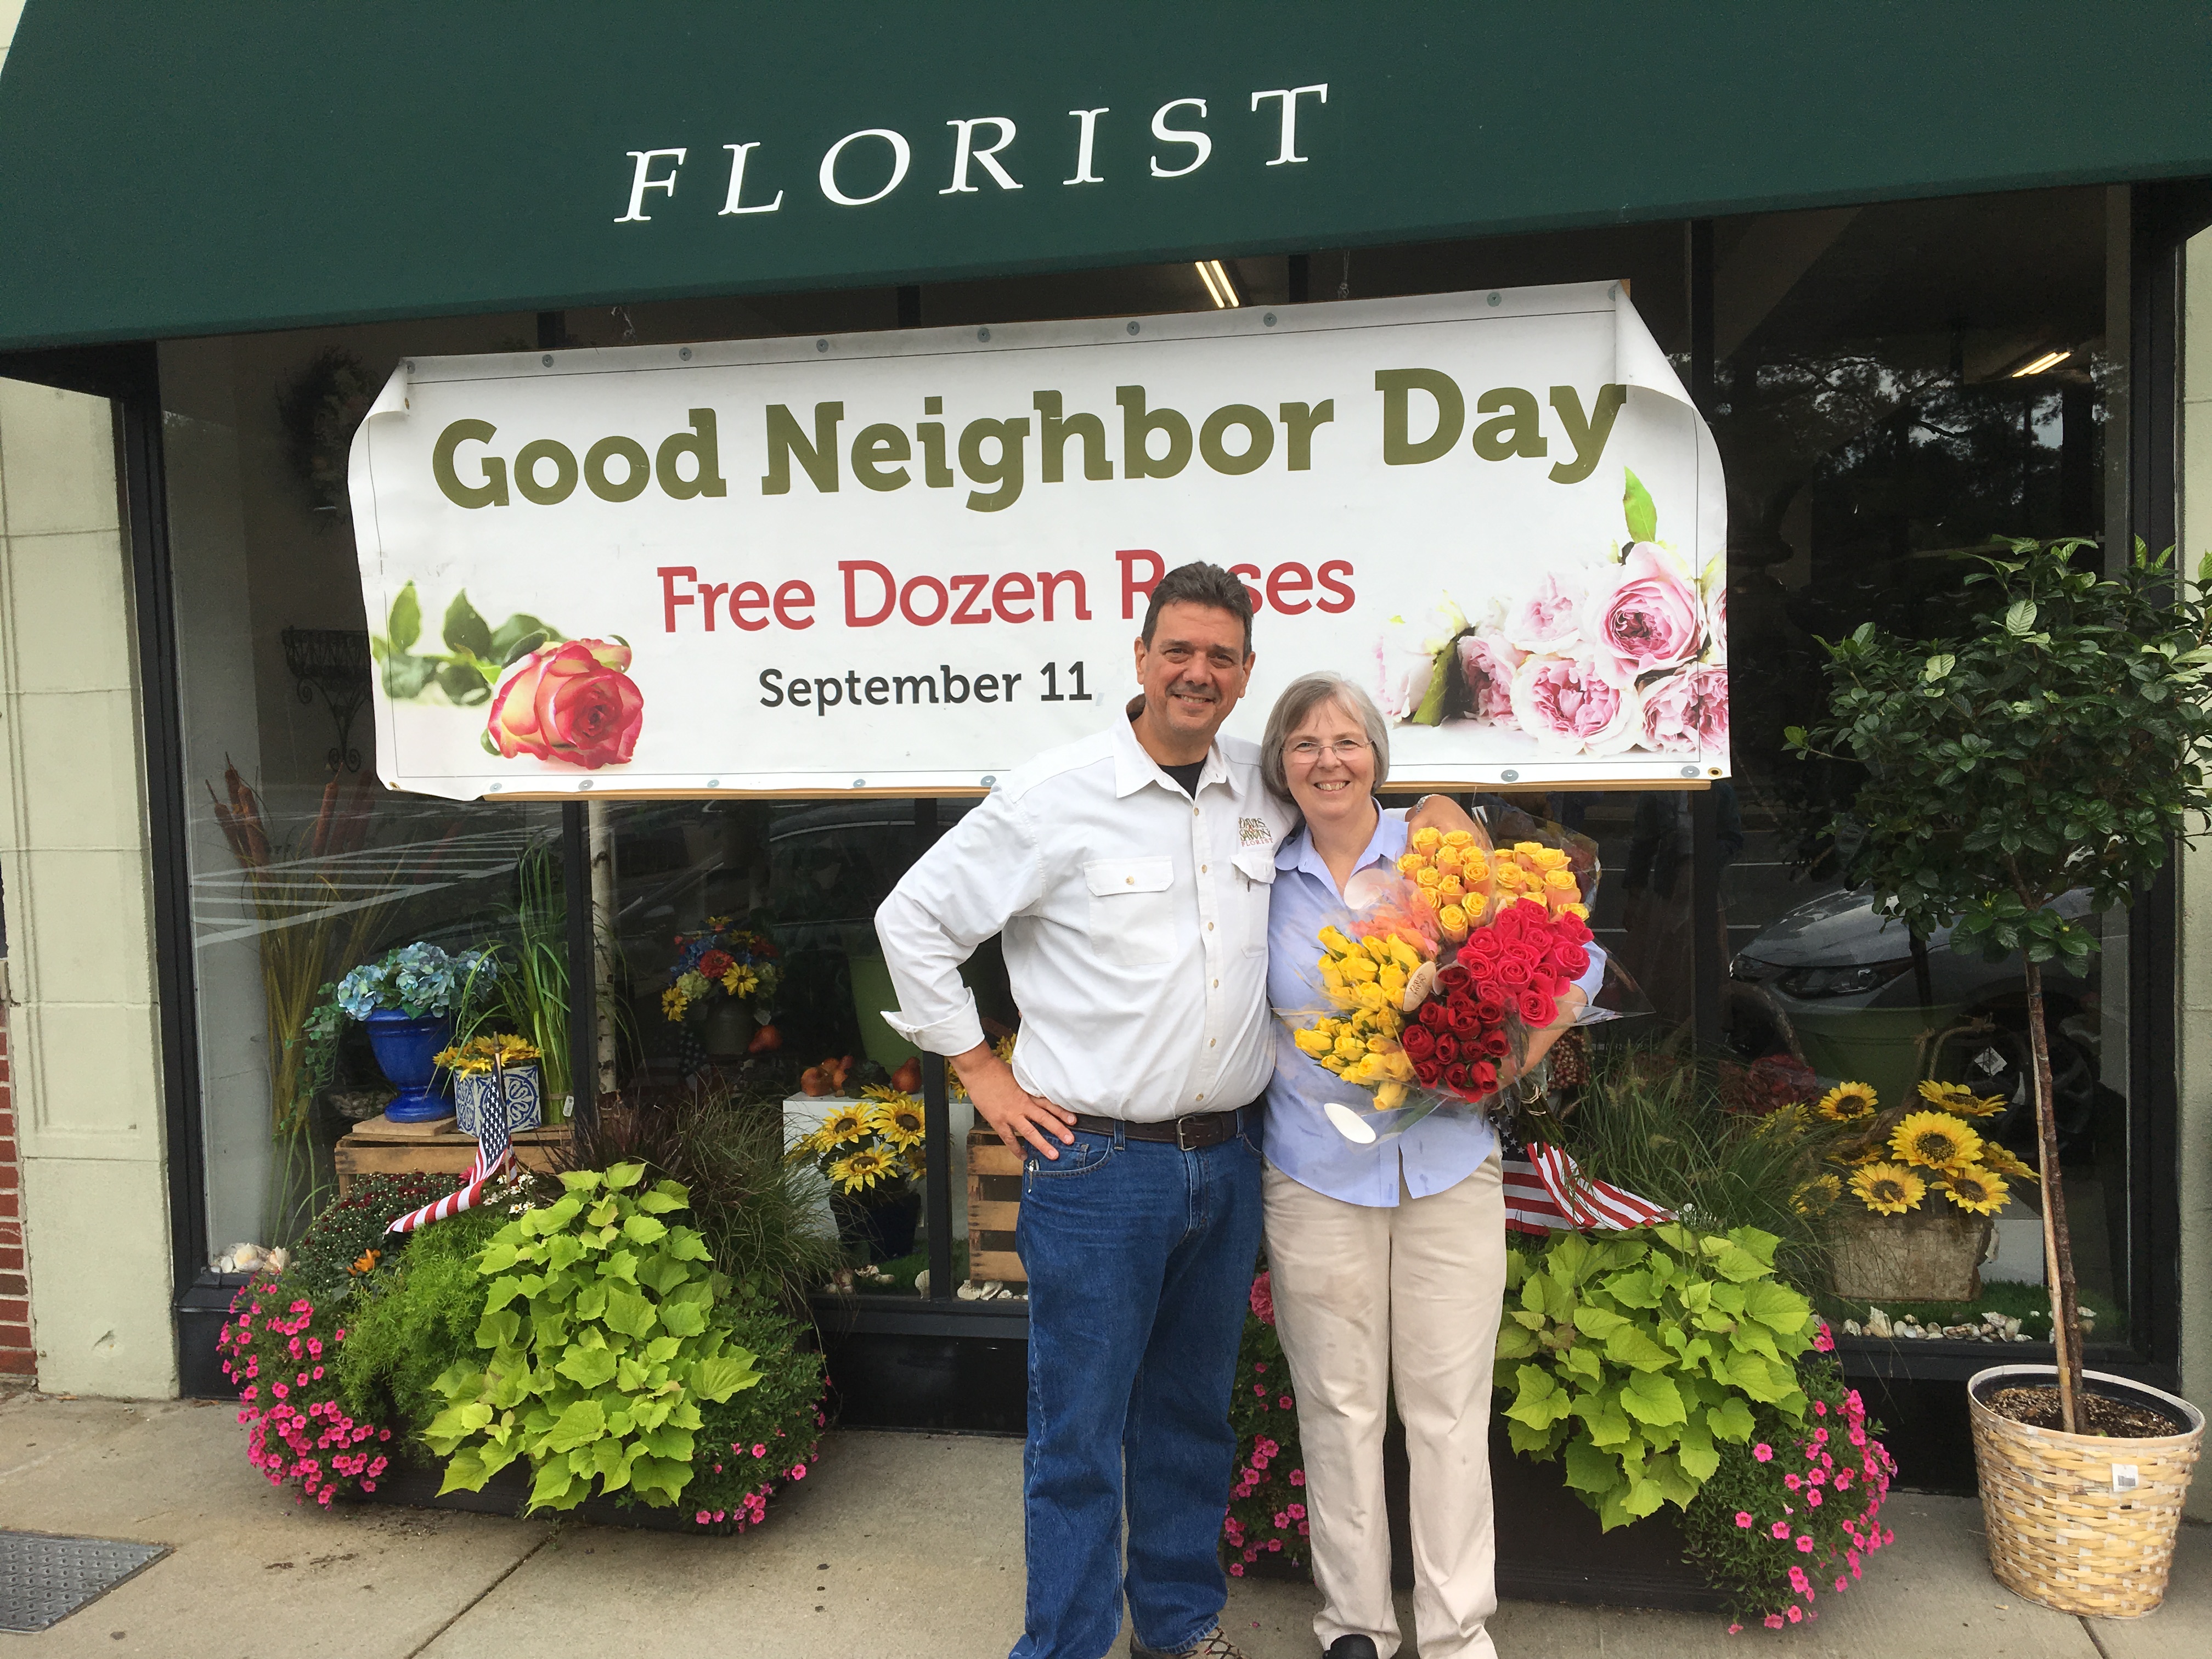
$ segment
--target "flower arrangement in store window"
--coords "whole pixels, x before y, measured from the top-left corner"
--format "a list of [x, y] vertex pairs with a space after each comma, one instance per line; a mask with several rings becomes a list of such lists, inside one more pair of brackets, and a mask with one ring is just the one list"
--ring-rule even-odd
[[908, 1195], [924, 1170], [924, 1115], [921, 1103], [910, 1093], [880, 1085], [865, 1089], [859, 1101], [834, 1107], [817, 1130], [793, 1144], [789, 1155], [793, 1162], [812, 1162], [829, 1183], [835, 1196], [850, 1204], [866, 1206], [892, 1203]]
[[1831, 1154], [1836, 1170], [1834, 1197], [1848, 1193], [1850, 1200], [1874, 1216], [1898, 1216], [1917, 1211], [1935, 1194], [1966, 1215], [1989, 1216], [2002, 1209], [2011, 1196], [2008, 1180], [2037, 1181], [2036, 1173], [2006, 1146], [1973, 1128], [1966, 1120], [1990, 1118], [2005, 1111], [2003, 1101], [1977, 1096], [1962, 1084], [1921, 1082], [1912, 1108], [1882, 1112], [1875, 1091], [1865, 1083], [1847, 1081], [1829, 1091], [1814, 1109], [1818, 1115], [1856, 1132]]
[[1657, 506], [1634, 472], [1626, 472], [1622, 506], [1629, 539], [1603, 556], [1528, 561], [1533, 570], [1519, 587], [1468, 612], [1447, 594], [1428, 621], [1395, 625], [1376, 645], [1379, 703], [1385, 715], [1404, 724], [1437, 726], [1455, 719], [1525, 734], [1548, 754], [1607, 756], [1633, 749], [1662, 753], [1724, 752], [1729, 736], [1724, 556], [1716, 555], [1701, 571], [1691, 570], [1670, 544], [1657, 540]]
[[738, 928], [730, 917], [708, 917], [702, 930], [674, 935], [676, 957], [668, 971], [669, 983], [662, 994], [663, 1013], [670, 1022], [680, 1022], [696, 1010], [711, 1008], [724, 1001], [750, 1002], [765, 1006], [781, 981], [782, 969], [778, 950], [767, 934]]

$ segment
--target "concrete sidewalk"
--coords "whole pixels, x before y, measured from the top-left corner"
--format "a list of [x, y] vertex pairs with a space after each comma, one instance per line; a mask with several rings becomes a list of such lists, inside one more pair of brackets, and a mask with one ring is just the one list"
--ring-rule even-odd
[[[1019, 1444], [1012, 1440], [860, 1432], [832, 1435], [813, 1477], [777, 1502], [760, 1532], [726, 1540], [377, 1506], [310, 1512], [249, 1469], [233, 1412], [202, 1402], [123, 1402], [0, 1395], [0, 1527], [165, 1543], [174, 1553], [46, 1632], [0, 1636], [0, 1659], [143, 1655], [167, 1659], [283, 1659], [330, 1653], [369, 1659], [554, 1659], [757, 1653], [787, 1659], [996, 1659], [1018, 1633], [1022, 1597]], [[1973, 1501], [1901, 1494], [1884, 1513], [1898, 1534], [1852, 1594], [1820, 1601], [1825, 1618], [1778, 1635], [1754, 1629], [1732, 1640], [1716, 1618], [1509, 1602], [1492, 1627], [1504, 1659], [1632, 1654], [1650, 1658], [1756, 1649], [1810, 1658], [2179, 1659], [2212, 1653], [2212, 1528], [2186, 1527], [2166, 1607], [2144, 1621], [2083, 1621], [2017, 1601], [1990, 1577]], [[1310, 1587], [1238, 1582], [1224, 1620], [1253, 1659], [1315, 1659]]]

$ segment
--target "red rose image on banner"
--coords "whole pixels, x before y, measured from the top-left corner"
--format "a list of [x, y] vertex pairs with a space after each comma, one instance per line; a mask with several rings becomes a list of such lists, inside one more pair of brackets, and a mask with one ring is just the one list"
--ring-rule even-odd
[[589, 769], [629, 762], [642, 724], [643, 696], [626, 672], [633, 658], [629, 647], [619, 640], [577, 640], [541, 648], [523, 660], [501, 685], [492, 702], [484, 738], [485, 748], [509, 759], [526, 754]]

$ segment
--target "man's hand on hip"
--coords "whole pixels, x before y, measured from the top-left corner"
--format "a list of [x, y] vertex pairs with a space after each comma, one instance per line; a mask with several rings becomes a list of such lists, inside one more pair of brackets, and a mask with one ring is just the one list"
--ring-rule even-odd
[[1059, 1105], [1027, 1091], [1018, 1083], [1009, 1066], [1000, 1059], [987, 1042], [950, 1059], [978, 1113], [1009, 1146], [1026, 1142], [1049, 1160], [1060, 1155], [1048, 1136], [1057, 1135], [1062, 1145], [1073, 1141], [1073, 1114]]

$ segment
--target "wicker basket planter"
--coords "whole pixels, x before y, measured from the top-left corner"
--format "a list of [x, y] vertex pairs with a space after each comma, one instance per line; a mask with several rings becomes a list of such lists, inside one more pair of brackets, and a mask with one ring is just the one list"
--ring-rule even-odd
[[2015, 1594], [2065, 1613], [2112, 1618], [2137, 1618], [2155, 1610], [2164, 1596], [2187, 1486], [2202, 1444], [2205, 1418], [2195, 1407], [2158, 1389], [2094, 1370], [2084, 1373], [2087, 1390], [2158, 1409], [2190, 1425], [2186, 1431], [2163, 1437], [2129, 1438], [2067, 1434], [2015, 1422], [1989, 1409], [1982, 1401], [2008, 1385], [2056, 1383], [2055, 1367], [2021, 1364], [1979, 1371], [1967, 1384], [1967, 1395], [1991, 1563], [1996, 1577]]
[[1987, 1255], [1994, 1225], [1990, 1218], [1959, 1211], [1945, 1203], [1940, 1210], [1932, 1194], [1919, 1212], [1892, 1217], [1862, 1212], [1838, 1215], [1831, 1230], [1835, 1293], [1850, 1300], [1871, 1302], [1968, 1301], [1981, 1295], [1979, 1267]]

